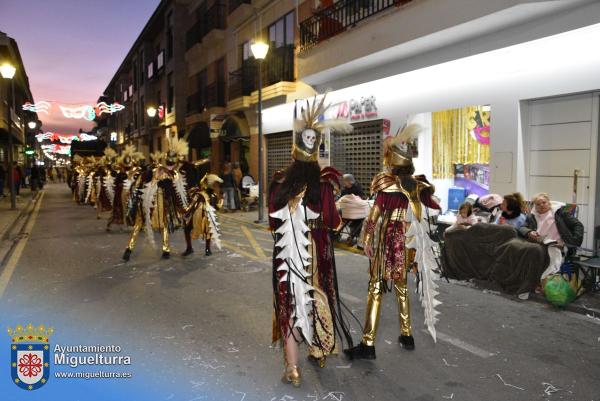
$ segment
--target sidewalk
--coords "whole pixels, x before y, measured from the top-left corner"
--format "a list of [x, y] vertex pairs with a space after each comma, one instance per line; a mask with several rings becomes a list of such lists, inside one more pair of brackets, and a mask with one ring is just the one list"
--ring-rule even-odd
[[[592, 293], [586, 292], [581, 296], [565, 308], [566, 310], [580, 314], [592, 317], [600, 318], [600, 293]], [[260, 224], [255, 222], [258, 218], [258, 210], [253, 210], [248, 212], [240, 211], [231, 212], [227, 213], [219, 212], [220, 218], [234, 220], [251, 225], [259, 229], [268, 230], [268, 211], [265, 209], [264, 217], [267, 222]], [[518, 302], [528, 302], [519, 300], [516, 296], [503, 293], [491, 284], [482, 282], [455, 282], [456, 285], [465, 285], [480, 290], [484, 293], [502, 296]], [[528, 301], [536, 302], [548, 305], [548, 307], [552, 307], [545, 299], [543, 294], [531, 293]], [[355, 247], [350, 247], [342, 243], [335, 246], [350, 252], [362, 254], [362, 251]]]
[[0, 198], [0, 266], [3, 264], [6, 257], [12, 248], [19, 233], [20, 229], [27, 219], [28, 214], [31, 212], [34, 199], [32, 192], [29, 188], [21, 188], [20, 194], [16, 199], [16, 210], [11, 210], [10, 194], [5, 191], [5, 196]]

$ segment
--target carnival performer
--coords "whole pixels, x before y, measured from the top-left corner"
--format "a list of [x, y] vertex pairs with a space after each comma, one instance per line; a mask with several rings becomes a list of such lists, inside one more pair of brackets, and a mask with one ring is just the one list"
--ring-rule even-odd
[[104, 155], [100, 160], [95, 176], [96, 194], [96, 201], [95, 203], [97, 211], [97, 219], [101, 219], [101, 213], [106, 212], [112, 212], [112, 200], [111, 200], [105, 184], [108, 176], [113, 176], [114, 172], [112, 166], [116, 161], [118, 155], [114, 149], [107, 147], [104, 151]]
[[126, 222], [128, 226], [133, 228], [125, 251], [122, 257], [124, 261], [129, 261], [132, 252], [136, 244], [139, 234], [144, 229], [145, 217], [143, 206], [142, 197], [144, 186], [152, 181], [153, 170], [158, 167], [166, 155], [158, 150], [150, 155], [151, 164], [140, 172], [131, 186], [127, 205]]
[[205, 256], [212, 256], [211, 246], [211, 242], [215, 244], [220, 251], [221, 247], [219, 224], [217, 218], [216, 211], [222, 207], [223, 199], [219, 197], [214, 187], [218, 183], [224, 182], [220, 177], [214, 174], [206, 174], [202, 179], [198, 187], [193, 187], [188, 191], [189, 199], [189, 204], [185, 214], [185, 237], [187, 247], [182, 256], [187, 256], [193, 253], [192, 241], [201, 237], [205, 240]]
[[408, 271], [414, 271], [418, 278], [417, 285], [425, 315], [425, 323], [435, 342], [436, 339], [435, 324], [438, 312], [434, 309], [440, 302], [436, 300], [437, 290], [433, 270], [436, 266], [433, 251], [434, 244], [428, 235], [428, 208], [439, 209], [438, 204], [433, 200], [434, 187], [428, 183], [424, 176], [414, 176], [413, 151], [416, 147], [415, 140], [421, 130], [420, 125], [412, 124], [404, 127], [400, 133], [384, 142], [384, 164], [387, 170], [375, 176], [371, 185], [371, 191], [375, 196], [375, 202], [365, 223], [364, 252], [370, 260], [370, 276], [364, 329], [361, 343], [344, 351], [351, 358], [376, 359], [375, 346], [383, 292], [395, 291], [399, 311], [400, 331], [399, 342], [407, 351], [416, 348], [412, 334], [410, 304], [407, 283]]
[[88, 159], [87, 172], [85, 186], [85, 199], [84, 203], [88, 205], [95, 206], [96, 197], [96, 193], [95, 176], [100, 163], [94, 156], [89, 156]]
[[135, 147], [131, 145], [127, 145], [122, 152], [120, 157], [117, 158], [115, 166], [115, 173], [106, 176], [104, 182], [107, 193], [112, 205], [112, 213], [107, 222], [106, 231], [110, 231], [112, 224], [117, 224], [121, 225], [125, 224], [125, 216], [130, 187], [135, 181], [137, 177], [141, 172], [141, 168], [137, 165], [145, 156], [140, 152], [135, 151]]
[[284, 351], [285, 368], [282, 380], [295, 386], [301, 386], [301, 374], [298, 365], [298, 343], [305, 341], [309, 349], [309, 356], [323, 367], [327, 356], [339, 353], [338, 338], [342, 333], [351, 344], [351, 339], [341, 311], [341, 302], [338, 295], [336, 269], [330, 232], [342, 223], [335, 204], [332, 181], [339, 185], [340, 174], [332, 168], [321, 170], [317, 161], [322, 132], [328, 128], [335, 128], [337, 132], [349, 132], [353, 127], [344, 120], [320, 120], [327, 108], [324, 95], [320, 100], [316, 98], [301, 109], [301, 118], [294, 121], [294, 138], [292, 152], [292, 162], [285, 172], [275, 175], [269, 189], [269, 205], [270, 227], [274, 235], [273, 272], [274, 308], [273, 331], [273, 342], [281, 341]]
[[69, 184], [72, 192], [72, 197], [73, 201], [79, 203], [80, 196], [79, 193], [79, 187], [80, 175], [82, 174], [83, 166], [83, 158], [78, 155], [74, 155], [71, 167], [71, 172]]
[[146, 232], [149, 240], [154, 244], [153, 231], [160, 231], [162, 235], [162, 258], [169, 259], [171, 251], [169, 241], [169, 235], [184, 225], [184, 214], [188, 204], [188, 199], [186, 191], [186, 179], [183, 167], [189, 151], [188, 143], [182, 138], [170, 138], [164, 164], [160, 163], [154, 170], [151, 181], [144, 186], [142, 197]]

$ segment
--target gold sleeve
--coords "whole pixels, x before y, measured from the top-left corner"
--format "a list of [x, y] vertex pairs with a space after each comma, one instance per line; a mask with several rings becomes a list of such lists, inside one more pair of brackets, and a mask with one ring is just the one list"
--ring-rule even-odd
[[378, 205], [374, 205], [371, 209], [368, 218], [364, 221], [365, 226], [363, 242], [365, 247], [373, 244], [373, 239], [374, 235], [375, 227], [379, 218], [381, 214], [381, 210]]

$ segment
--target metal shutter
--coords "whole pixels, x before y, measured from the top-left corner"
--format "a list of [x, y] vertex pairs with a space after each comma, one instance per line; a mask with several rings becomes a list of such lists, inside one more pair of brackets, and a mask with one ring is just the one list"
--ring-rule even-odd
[[333, 133], [331, 137], [331, 165], [337, 169], [343, 174], [347, 173], [352, 174], [361, 185], [366, 194], [369, 192], [371, 181], [376, 174], [381, 171], [382, 165], [382, 141], [383, 119], [352, 124], [355, 130], [350, 134]]
[[266, 145], [267, 167], [267, 180], [270, 181], [276, 171], [286, 169], [291, 162], [292, 136], [292, 131], [287, 131], [285, 132], [266, 135]]

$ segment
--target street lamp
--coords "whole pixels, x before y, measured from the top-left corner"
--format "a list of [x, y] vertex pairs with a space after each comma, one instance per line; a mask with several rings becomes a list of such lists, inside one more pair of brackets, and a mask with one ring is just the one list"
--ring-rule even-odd
[[[11, 202], [11, 208], [12, 210], [16, 209], [16, 199], [13, 166], [13, 151], [12, 128], [12, 120], [10, 111], [10, 107], [7, 107], [7, 121], [8, 143], [8, 173]], [[0, 74], [5, 79], [10, 79], [12, 102], [12, 108], [15, 109], [15, 103], [14, 82], [13, 78], [17, 69], [7, 61], [0, 66]]]
[[261, 41], [257, 41], [251, 44], [251, 51], [258, 63], [258, 187], [258, 218], [257, 223], [262, 223], [265, 221], [264, 216], [264, 197], [263, 190], [264, 186], [263, 173], [263, 153], [262, 110], [262, 64], [269, 50], [269, 45]]
[[147, 108], [147, 114], [150, 118], [154, 118], [155, 117], [157, 113], [157, 109], [154, 107], [151, 106]]

